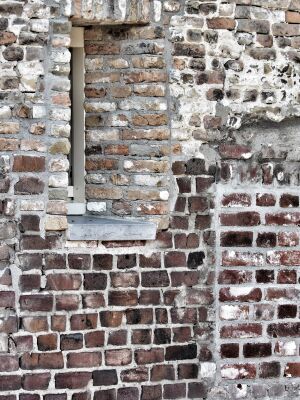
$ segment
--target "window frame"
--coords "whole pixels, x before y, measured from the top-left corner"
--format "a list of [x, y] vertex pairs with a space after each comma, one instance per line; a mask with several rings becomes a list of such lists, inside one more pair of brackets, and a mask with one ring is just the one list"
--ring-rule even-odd
[[85, 84], [84, 75], [84, 63], [85, 59], [84, 46], [84, 27], [72, 27], [70, 36], [71, 40], [70, 47], [72, 54], [70, 65], [71, 71], [71, 107], [72, 113], [71, 124], [71, 139], [70, 168], [72, 168], [72, 181], [70, 186], [68, 186], [68, 195], [69, 199], [68, 206], [68, 215], [83, 215], [86, 211], [85, 184], [85, 116], [84, 103], [85, 99], [84, 88]]

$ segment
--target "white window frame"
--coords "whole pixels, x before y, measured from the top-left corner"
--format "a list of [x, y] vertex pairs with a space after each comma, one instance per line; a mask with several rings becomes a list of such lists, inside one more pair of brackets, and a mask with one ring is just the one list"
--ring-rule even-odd
[[72, 92], [71, 105], [72, 109], [71, 134], [71, 155], [70, 160], [72, 168], [72, 174], [73, 186], [68, 186], [68, 195], [69, 199], [68, 206], [68, 215], [80, 215], [85, 214], [86, 210], [85, 187], [85, 117], [84, 102], [85, 98], [84, 91], [84, 86], [85, 82], [84, 77], [84, 61], [85, 57], [84, 50], [84, 28], [80, 27], [72, 27], [71, 34], [71, 42], [70, 46], [72, 50], [71, 68], [72, 72], [71, 77]]

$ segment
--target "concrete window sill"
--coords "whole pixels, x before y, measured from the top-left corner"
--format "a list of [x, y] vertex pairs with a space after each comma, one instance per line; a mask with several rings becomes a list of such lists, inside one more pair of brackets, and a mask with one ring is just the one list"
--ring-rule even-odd
[[142, 221], [135, 219], [125, 219], [109, 217], [101, 217], [85, 215], [81, 216], [68, 216], [68, 230], [67, 232], [68, 240], [94, 240], [109, 241], [114, 240], [119, 241], [126, 240], [154, 240], [156, 236], [156, 226], [154, 223], [146, 221]]

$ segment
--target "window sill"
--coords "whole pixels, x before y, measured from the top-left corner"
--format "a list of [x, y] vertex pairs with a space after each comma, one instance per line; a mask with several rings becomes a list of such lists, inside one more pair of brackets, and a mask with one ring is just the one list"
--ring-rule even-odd
[[94, 240], [109, 241], [114, 240], [118, 241], [137, 240], [154, 240], [156, 236], [156, 226], [154, 223], [146, 221], [142, 221], [135, 219], [125, 219], [109, 217], [101, 217], [85, 215], [81, 216], [68, 216], [68, 230], [67, 232], [68, 240]]

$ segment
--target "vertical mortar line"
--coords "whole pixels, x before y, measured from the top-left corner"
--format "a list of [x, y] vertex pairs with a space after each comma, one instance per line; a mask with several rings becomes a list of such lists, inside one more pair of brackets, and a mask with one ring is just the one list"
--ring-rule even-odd
[[221, 198], [220, 187], [221, 183], [215, 182], [215, 211], [213, 221], [213, 227], [216, 235], [215, 242], [215, 255], [216, 253], [215, 262], [215, 275], [214, 292], [213, 290], [215, 301], [215, 338], [214, 336], [215, 344], [215, 353], [216, 371], [215, 382], [221, 382], [220, 369], [220, 354], [218, 350], [218, 346], [220, 345], [220, 324], [219, 315], [220, 305], [218, 293], [219, 291], [218, 278], [220, 271], [221, 254], [220, 241], [220, 231], [218, 228], [219, 215], [220, 209], [220, 196]]
[[[161, 13], [161, 20], [160, 24], [162, 25], [165, 35], [164, 42], [164, 58], [166, 62], [166, 68], [165, 66], [167, 76], [166, 87], [166, 92], [165, 97], [167, 102], [168, 126], [170, 136], [169, 137], [168, 141], [170, 152], [169, 160], [168, 181], [168, 187], [169, 197], [168, 201], [169, 215], [170, 217], [173, 210], [171, 210], [171, 199], [172, 185], [174, 185], [174, 189], [176, 189], [175, 180], [172, 173], [172, 166], [173, 158], [172, 147], [173, 143], [172, 134], [172, 103], [170, 86], [171, 86], [170, 78], [173, 65], [172, 52], [172, 43], [170, 39], [170, 25], [164, 25], [163, 16], [163, 7]], [[180, 14], [184, 13], [182, 9]], [[172, 240], [173, 243], [173, 237]]]
[[[49, 155], [49, 147], [50, 145], [49, 140], [51, 128], [52, 123], [50, 119], [51, 103], [51, 83], [53, 78], [52, 73], [50, 70], [52, 50], [53, 26], [53, 18], [49, 24], [49, 40], [47, 44], [46, 51], [46, 56], [44, 61], [45, 77], [46, 77], [45, 82], [46, 119], [45, 125], [45, 138], [47, 145], [46, 165], [45, 172], [45, 188], [43, 196], [45, 202], [44, 207], [44, 222], [45, 224], [46, 212], [46, 204], [49, 198], [49, 171], [48, 169], [50, 156]], [[45, 236], [45, 231], [43, 228], [42, 234]]]

